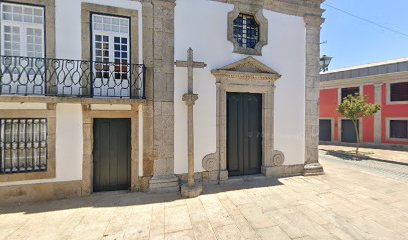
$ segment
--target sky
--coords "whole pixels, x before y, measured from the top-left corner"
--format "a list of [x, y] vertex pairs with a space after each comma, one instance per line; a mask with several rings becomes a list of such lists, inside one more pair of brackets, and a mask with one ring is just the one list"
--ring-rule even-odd
[[408, 0], [326, 0], [325, 3], [363, 18], [367, 19], [384, 26], [403, 33], [407, 36], [388, 31], [372, 24], [347, 15], [324, 4], [321, 7], [327, 10], [323, 15], [326, 20], [322, 27], [321, 38], [321, 42], [326, 41], [328, 42], [321, 45], [321, 55], [327, 55], [333, 58], [328, 70], [382, 61], [404, 57], [408, 57]]

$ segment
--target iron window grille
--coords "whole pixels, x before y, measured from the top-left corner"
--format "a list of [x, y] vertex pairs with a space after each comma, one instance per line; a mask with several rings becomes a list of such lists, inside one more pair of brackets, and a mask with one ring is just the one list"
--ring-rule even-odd
[[247, 48], [254, 49], [256, 45], [259, 41], [259, 25], [256, 21], [255, 16], [240, 13], [237, 18], [233, 21], [233, 34], [239, 46], [243, 48]]
[[29, 172], [47, 171], [47, 166], [48, 155], [47, 150], [47, 120], [43, 118], [28, 118], [26, 119], [0, 119], [0, 174], [7, 174]]

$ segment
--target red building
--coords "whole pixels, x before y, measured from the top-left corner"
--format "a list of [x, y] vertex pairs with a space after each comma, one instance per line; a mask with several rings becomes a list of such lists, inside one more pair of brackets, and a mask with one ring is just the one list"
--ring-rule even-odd
[[356, 141], [355, 130], [350, 120], [342, 118], [337, 111], [337, 107], [342, 99], [350, 94], [358, 93], [361, 95], [367, 95], [370, 103], [377, 103], [381, 105], [382, 109], [375, 116], [359, 121], [358, 128], [360, 132], [362, 142], [368, 144], [379, 144], [408, 145], [408, 58], [377, 63], [330, 71], [321, 74], [320, 109], [320, 141], [337, 143], [341, 142], [348, 143]]

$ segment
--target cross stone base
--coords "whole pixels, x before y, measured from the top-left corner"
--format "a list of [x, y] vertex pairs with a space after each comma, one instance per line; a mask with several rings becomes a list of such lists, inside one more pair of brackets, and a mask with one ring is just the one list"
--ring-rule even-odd
[[322, 175], [324, 174], [324, 172], [323, 168], [320, 163], [309, 163], [311, 164], [306, 164], [304, 167], [303, 175], [305, 176]]
[[182, 197], [191, 198], [193, 198], [199, 196], [202, 192], [203, 191], [202, 184], [200, 183], [194, 183], [196, 184], [192, 187], [188, 186], [187, 182], [186, 184], [181, 185], [181, 193]]
[[154, 176], [150, 179], [149, 184], [149, 191], [152, 193], [159, 193], [174, 192], [178, 192], [180, 188], [178, 178], [174, 175], [166, 175], [162, 176]]

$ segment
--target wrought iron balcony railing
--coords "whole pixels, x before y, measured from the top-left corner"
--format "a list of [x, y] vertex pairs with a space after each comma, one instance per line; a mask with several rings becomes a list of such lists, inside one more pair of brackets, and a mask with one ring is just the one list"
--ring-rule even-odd
[[144, 90], [145, 78], [145, 66], [141, 64], [102, 62], [79, 60], [28, 57], [12, 56], [0, 56], [0, 95], [20, 95], [27, 96], [32, 95], [55, 96], [93, 97], [98, 98], [120, 98], [143, 99], [145, 96]]

